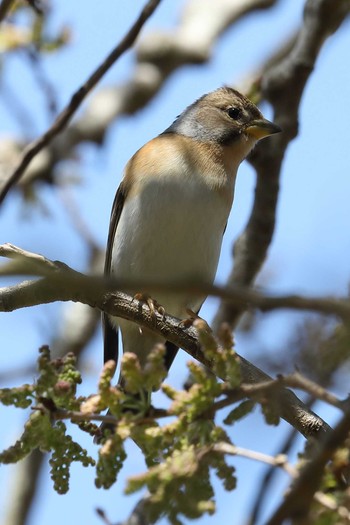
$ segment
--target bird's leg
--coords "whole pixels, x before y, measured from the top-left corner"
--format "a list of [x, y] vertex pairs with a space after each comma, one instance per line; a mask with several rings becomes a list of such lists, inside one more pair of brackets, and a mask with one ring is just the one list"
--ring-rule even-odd
[[186, 308], [186, 313], [187, 313], [189, 317], [184, 319], [179, 322], [179, 327], [188, 328], [193, 325], [194, 321], [198, 319], [204, 322], [206, 325], [207, 330], [210, 332], [212, 331], [207, 322], [196, 313], [192, 310], [190, 308]]
[[165, 310], [163, 306], [158, 303], [155, 299], [152, 299], [150, 295], [145, 293], [139, 292], [140, 293], [136, 293], [133, 297], [133, 300], [137, 300], [146, 303], [149, 308], [150, 312], [150, 314], [153, 320], [156, 321], [156, 313], [158, 313], [162, 316], [162, 320], [166, 319], [165, 318]]

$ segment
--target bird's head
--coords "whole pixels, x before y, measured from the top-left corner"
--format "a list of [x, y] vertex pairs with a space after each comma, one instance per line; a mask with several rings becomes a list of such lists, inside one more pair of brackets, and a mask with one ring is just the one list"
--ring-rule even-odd
[[259, 140], [282, 130], [278, 126], [264, 118], [259, 109], [246, 97], [237, 91], [229, 87], [223, 87], [204, 95], [184, 110], [166, 132], [175, 132], [203, 142], [212, 142], [226, 146], [232, 146], [240, 150], [243, 159]]

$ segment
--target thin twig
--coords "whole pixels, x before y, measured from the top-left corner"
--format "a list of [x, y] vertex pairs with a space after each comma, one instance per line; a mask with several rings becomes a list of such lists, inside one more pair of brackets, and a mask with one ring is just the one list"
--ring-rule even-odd
[[283, 376], [279, 376], [278, 380], [285, 386], [289, 387], [302, 389], [303, 391], [307, 392], [314, 398], [325, 402], [343, 411], [347, 411], [347, 407], [343, 401], [317, 383], [304, 376], [298, 372], [293, 372], [295, 373], [289, 375]]
[[[277, 472], [274, 466], [270, 466], [266, 471], [262, 477], [261, 481], [259, 483], [259, 487], [254, 495], [254, 500], [251, 506], [250, 516], [247, 521], [247, 525], [255, 525], [260, 522], [260, 517], [262, 510], [265, 506], [267, 499], [270, 494], [271, 489], [271, 485]], [[293, 427], [290, 431], [285, 441], [279, 451], [278, 455], [281, 454], [287, 456], [295, 442], [295, 440], [298, 435], [297, 431]]]
[[43, 15], [44, 13], [44, 11], [43, 6], [40, 0], [26, 0], [27, 2], [35, 12], [35, 13], [39, 15]]
[[326, 464], [331, 460], [338, 447], [340, 447], [348, 437], [350, 429], [350, 418], [348, 413], [345, 414], [336, 427], [326, 438], [316, 450], [314, 456], [300, 471], [299, 476], [282, 502], [267, 523], [267, 525], [281, 525], [289, 518], [305, 519], [309, 513], [312, 500], [317, 491], [323, 477]]
[[273, 466], [282, 468], [286, 472], [293, 478], [297, 478], [297, 471], [288, 461], [287, 455], [280, 454], [276, 456], [272, 456], [256, 451], [232, 445], [232, 444], [222, 442], [214, 445], [211, 449], [215, 452], [219, 452], [225, 454], [244, 457], [252, 460], [257, 461]]
[[260, 394], [268, 391], [280, 386], [296, 388], [300, 389], [310, 394], [314, 398], [320, 400], [345, 412], [348, 412], [348, 405], [338, 398], [333, 394], [315, 382], [304, 376], [298, 372], [288, 375], [279, 375], [277, 379], [255, 384], [241, 384], [238, 391], [228, 392], [227, 395], [227, 399], [222, 400], [217, 403], [217, 408], [222, 408], [231, 402], [236, 401], [236, 396], [240, 393], [246, 396], [252, 397], [256, 394]]
[[96, 512], [97, 514], [102, 520], [105, 525], [113, 525], [111, 521], [108, 518], [104, 510], [100, 508], [96, 508]]
[[87, 222], [84, 219], [82, 212], [77, 204], [74, 199], [73, 194], [70, 188], [66, 185], [62, 184], [58, 184], [58, 195], [62, 202], [66, 212], [75, 230], [90, 249], [91, 250], [98, 250], [99, 246], [97, 241], [94, 237], [93, 233], [90, 229]]
[[58, 109], [58, 103], [56, 89], [54, 85], [50, 80], [46, 74], [43, 67], [42, 62], [42, 56], [37, 49], [28, 48], [26, 51], [26, 55], [30, 61], [31, 69], [36, 81], [39, 88], [42, 92], [45, 99], [48, 115], [51, 121], [56, 116]]
[[7, 243], [0, 246], [0, 257], [5, 257], [13, 260], [16, 262], [1, 267], [0, 271], [0, 275], [5, 276], [9, 270], [8, 275], [16, 275], [16, 273], [20, 274], [46, 276], [59, 270], [57, 263], [48, 259], [40, 254], [28, 251], [9, 243]]
[[[234, 259], [234, 266], [228, 279], [230, 285], [248, 286], [253, 283], [265, 260], [273, 235], [275, 227], [281, 166], [288, 146], [298, 133], [298, 119], [299, 107], [306, 84], [314, 69], [314, 65], [324, 43], [339, 27], [346, 18], [350, 9], [348, 0], [307, 0], [305, 4], [303, 22], [292, 47], [287, 55], [282, 55], [282, 60], [270, 64], [262, 74], [259, 88], [262, 98], [271, 103], [274, 113], [274, 121], [284, 130], [279, 136], [271, 137], [269, 141], [256, 147], [248, 159], [258, 173], [253, 207], [245, 229], [235, 242], [233, 253]], [[227, 322], [234, 328], [245, 309], [244, 303], [239, 305], [222, 302], [213, 322], [213, 328], [215, 333], [223, 321]]]
[[[130, 78], [121, 84], [102, 88], [91, 98], [85, 110], [66, 127], [61, 134], [60, 140], [44, 148], [40, 156], [40, 162], [31, 164], [21, 182], [24, 186], [39, 180], [48, 181], [48, 174], [53, 173], [55, 166], [64, 159], [71, 159], [77, 145], [86, 142], [101, 145], [108, 129], [120, 116], [133, 114], [144, 107], [155, 97], [171, 74], [182, 67], [193, 63], [202, 64], [210, 61], [214, 53], [215, 44], [228, 27], [252, 13], [273, 7], [278, 0], [243, 0], [232, 2], [225, 0], [203, 0], [196, 2], [184, 2], [183, 14], [171, 32], [155, 30], [140, 40], [135, 57], [135, 67], [131, 70]], [[13, 167], [7, 163], [2, 171], [11, 173]], [[100, 111], [101, 100], [106, 111]], [[198, 39], [198, 27], [201, 27], [201, 35]], [[186, 5], [191, 4], [190, 10]], [[22, 150], [23, 144], [18, 145]]]
[[225, 398], [215, 402], [210, 409], [215, 412], [219, 410], [227, 407], [247, 397], [252, 398], [257, 395], [257, 401], [261, 395], [266, 392], [272, 392], [273, 390], [282, 386], [296, 388], [300, 389], [310, 394], [313, 398], [324, 402], [339, 409], [344, 412], [348, 412], [348, 402], [340, 399], [330, 392], [318, 384], [297, 372], [286, 376], [280, 375], [275, 379], [253, 384], [249, 384], [241, 383], [238, 388], [223, 391]]
[[[116, 417], [110, 414], [89, 413], [59, 409], [55, 409], [50, 413], [50, 417], [54, 420], [64, 420], [68, 419], [74, 421], [95, 421], [117, 425], [120, 420]], [[171, 412], [165, 409], [157, 409], [152, 406], [149, 417], [146, 416], [141, 418], [137, 417], [137, 423], [141, 425], [144, 424], [149, 423], [157, 419], [167, 418], [173, 415]], [[47, 408], [40, 405], [31, 408], [38, 411], [47, 410]]]
[[134, 43], [143, 26], [147, 20], [153, 13], [161, 0], [149, 0], [141, 12], [138, 18], [128, 32], [120, 42], [111, 52], [86, 81], [73, 95], [69, 103], [57, 117], [52, 126], [40, 137], [27, 146], [22, 156], [20, 163], [4, 185], [0, 193], [0, 206], [13, 185], [17, 183], [34, 157], [58, 135], [67, 125], [86, 97], [108, 70], [124, 52], [128, 50]]
[[[239, 456], [269, 465], [274, 468], [281, 468], [294, 480], [298, 479], [299, 475], [299, 471], [288, 462], [288, 457], [282, 453], [275, 456], [271, 456], [260, 452], [232, 445], [228, 443], [222, 442], [214, 445], [211, 449], [212, 451], [235, 456]], [[314, 493], [313, 498], [319, 503], [327, 509], [340, 512], [343, 518], [350, 520], [350, 512], [344, 507], [339, 505], [327, 495], [318, 491]]]
[[[267, 393], [274, 390], [278, 392], [282, 386], [299, 388], [311, 394], [316, 398], [334, 406], [345, 412], [349, 411], [347, 406], [335, 396], [307, 378], [298, 373], [287, 376], [280, 376], [276, 379], [253, 384], [247, 384], [243, 383], [234, 390], [229, 390], [224, 392], [226, 397], [224, 399], [214, 402], [210, 410], [213, 413], [230, 406], [240, 400], [247, 398], [255, 398], [258, 403], [260, 394]], [[64, 419], [96, 421], [115, 424], [119, 421], [117, 418], [110, 414], [102, 415], [98, 413], [84, 412], [56, 409], [52, 412], [51, 417], [58, 420]], [[148, 414], [144, 418], [138, 419], [138, 423], [143, 424], [152, 420], [170, 417], [174, 415], [172, 408], [166, 409], [156, 408], [152, 406]], [[40, 405], [32, 408], [36, 410], [43, 410]]]
[[4, 20], [11, 8], [13, 3], [14, 3], [14, 0], [2, 0], [2, 1], [0, 5], [0, 23]]

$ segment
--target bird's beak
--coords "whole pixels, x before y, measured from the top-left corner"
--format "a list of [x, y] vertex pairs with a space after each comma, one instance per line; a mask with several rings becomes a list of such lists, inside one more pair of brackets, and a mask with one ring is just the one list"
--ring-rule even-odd
[[245, 128], [244, 132], [258, 140], [268, 136], [282, 131], [279, 126], [271, 122], [266, 119], [258, 119], [249, 123], [247, 127]]

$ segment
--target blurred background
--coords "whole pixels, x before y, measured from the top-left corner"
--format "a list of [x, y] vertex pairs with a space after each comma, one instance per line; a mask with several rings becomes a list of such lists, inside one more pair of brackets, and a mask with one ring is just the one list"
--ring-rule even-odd
[[[41, 168], [33, 163], [34, 184], [27, 178], [20, 187], [11, 191], [1, 208], [0, 243], [8, 242], [63, 262], [82, 272], [99, 271], [108, 231], [110, 209], [125, 163], [138, 148], [165, 129], [183, 109], [201, 95], [224, 84], [229, 84], [243, 91], [269, 57], [285, 44], [302, 23], [304, 0], [283, 0], [272, 2], [268, 9], [253, 11], [231, 23], [213, 40], [207, 60], [175, 69], [145, 106], [135, 112], [131, 110], [119, 115], [112, 95], [123, 91], [137, 71], [146, 88], [154, 70], [137, 69], [137, 50], [147, 38], [149, 45], [161, 34], [177, 34], [184, 12], [197, 2], [163, 0], [141, 33], [136, 48], [122, 57], [89, 96], [74, 119], [84, 121], [84, 132], [98, 122], [108, 121], [105, 131], [80, 141], [61, 159]], [[303, 95], [299, 117], [299, 136], [289, 145], [283, 164], [275, 232], [264, 267], [256, 282], [272, 293], [299, 293], [307, 295], [347, 295], [349, 282], [350, 238], [349, 232], [350, 154], [348, 139], [350, 69], [349, 65], [350, 27], [348, 19], [325, 43]], [[33, 9], [25, 3], [0, 26], [0, 177], [17, 162], [20, 145], [36, 138], [50, 126], [56, 114], [129, 28], [143, 6], [141, 1], [97, 2], [77, 0], [71, 2], [53, 1], [45, 5], [46, 13], [41, 28]], [[57, 353], [66, 346], [81, 351], [80, 364], [84, 380], [80, 394], [94, 392], [102, 362], [102, 345], [98, 314], [78, 305], [56, 303], [0, 315], [0, 386], [13, 386], [34, 380], [38, 347], [48, 343]], [[334, 329], [333, 322], [313, 315], [281, 311], [245, 317], [236, 332], [236, 351], [269, 373], [291, 372], [296, 366], [309, 375], [315, 374], [322, 357], [315, 349], [324, 348]], [[93, 510], [101, 506], [113, 522], [125, 520], [140, 497], [123, 495], [125, 477], [144, 470], [145, 466], [136, 446], [130, 445], [130, 454], [118, 482], [108, 491], [97, 490], [94, 485], [94, 470], [73, 466], [69, 494], [60, 497], [53, 491], [47, 465], [43, 464], [39, 476], [24, 470], [24, 479], [38, 490], [22, 522], [28, 525], [58, 524], [63, 522], [102, 523]], [[236, 492], [226, 493], [217, 485], [217, 514], [200, 520], [207, 525], [222, 522], [246, 524], [265, 466], [234, 457], [239, 482]], [[232, 244], [245, 227], [250, 214], [254, 196], [255, 173], [247, 161], [239, 169], [233, 209], [226, 232], [216, 281], [224, 285], [232, 267]], [[253, 413], [229, 431], [234, 444], [272, 454], [277, 453], [291, 430], [283, 421], [278, 428], [267, 426], [258, 408]], [[0, 506], [4, 525], [10, 525], [13, 508], [22, 504], [16, 497], [19, 465], [2, 465], [0, 471]], [[21, 434], [26, 413], [0, 406], [0, 449], [10, 446]], [[327, 383], [339, 397], [348, 394], [346, 359], [327, 378]], [[266, 501], [259, 523], [263, 523], [282, 495], [288, 480], [282, 473], [276, 480]], [[187, 354], [180, 352], [166, 381], [179, 388], [187, 377]], [[202, 3], [202, 15], [193, 26], [193, 42], [206, 38], [205, 13], [207, 2]], [[200, 313], [210, 323], [218, 307], [218, 300], [208, 299]], [[315, 410], [331, 424], [340, 416], [336, 412], [317, 403]], [[90, 453], [95, 456], [97, 448], [86, 436], [78, 436]], [[266, 118], [273, 118], [271, 108], [265, 102], [261, 106]], [[292, 449], [291, 456], [302, 447], [303, 438], [297, 438]], [[1, 287], [20, 281], [13, 279], [1, 279]]]

